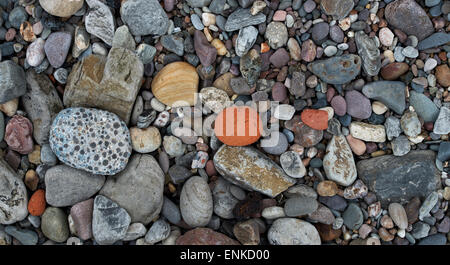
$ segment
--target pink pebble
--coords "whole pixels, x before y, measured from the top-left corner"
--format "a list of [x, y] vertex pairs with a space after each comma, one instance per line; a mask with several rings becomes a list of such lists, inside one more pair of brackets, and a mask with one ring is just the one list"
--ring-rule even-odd
[[282, 10], [277, 10], [274, 15], [273, 17], [273, 21], [285, 21], [287, 13], [286, 11]]
[[16, 34], [16, 30], [14, 28], [10, 28], [10, 30], [9, 28], [5, 35], [5, 40], [8, 41], [12, 41], [14, 38]]

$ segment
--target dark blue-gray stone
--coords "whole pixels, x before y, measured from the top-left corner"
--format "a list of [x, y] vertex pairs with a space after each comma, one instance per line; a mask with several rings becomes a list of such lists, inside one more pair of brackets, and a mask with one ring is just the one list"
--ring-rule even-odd
[[9, 226], [5, 227], [5, 232], [16, 239], [23, 245], [36, 245], [38, 241], [38, 236], [36, 232], [30, 230], [17, 228], [16, 226]]
[[181, 215], [179, 207], [168, 198], [165, 195], [162, 208], [161, 213], [167, 220], [173, 224], [178, 224], [181, 220]]
[[226, 0], [212, 0], [210, 5], [209, 6], [209, 10], [214, 13], [217, 14], [221, 14], [225, 8]]
[[21, 67], [11, 60], [8, 60], [0, 63], [0, 104], [11, 100], [19, 97], [25, 94], [27, 86], [26, 81], [25, 73], [22, 67]]
[[14, 42], [5, 42], [1, 44], [0, 45], [0, 51], [3, 57], [10, 56], [14, 54]]
[[418, 43], [418, 47], [417, 45], [418, 50], [423, 50], [440, 46], [450, 42], [450, 33], [437, 32], [426, 38]]
[[360, 73], [361, 69], [361, 59], [358, 55], [350, 54], [346, 54], [346, 55], [334, 57], [324, 60], [316, 61], [308, 64], [308, 68], [313, 74], [317, 75], [320, 79], [326, 83], [331, 84], [343, 84], [347, 83], [351, 81]]
[[239, 8], [231, 14], [230, 15], [227, 20], [225, 24], [225, 30], [230, 32], [231, 31], [240, 30], [238, 29], [252, 25], [256, 25], [262, 23], [266, 21], [266, 17], [263, 13], [259, 13], [255, 16], [251, 15], [250, 10], [251, 9], [245, 9]]
[[344, 220], [344, 224], [351, 230], [359, 229], [363, 222], [364, 218], [363, 219], [363, 214], [360, 208], [357, 204], [351, 203], [350, 203], [347, 208], [344, 212], [342, 216]]
[[411, 90], [410, 92], [410, 96], [409, 100], [410, 104], [414, 107], [414, 109], [419, 116], [422, 117], [425, 122], [434, 122], [437, 118], [439, 114], [439, 110], [435, 104], [428, 97], [423, 94], [419, 93], [415, 91]]
[[402, 114], [405, 108], [405, 83], [398, 81], [377, 81], [366, 84], [363, 88], [362, 92], [366, 97], [380, 101], [384, 104], [389, 108], [398, 114]]
[[11, 25], [13, 27], [17, 29], [20, 29], [21, 24], [27, 20], [28, 16], [28, 15], [25, 10], [26, 9], [21, 6], [16, 6], [10, 13], [8, 18]]
[[447, 241], [447, 239], [445, 235], [440, 233], [438, 233], [426, 237], [419, 241], [418, 245], [445, 245]]
[[347, 202], [344, 198], [339, 196], [340, 195], [334, 195], [336, 196], [326, 197], [319, 196], [319, 202], [334, 210], [341, 211], [345, 210], [347, 206]]
[[440, 176], [440, 172], [435, 165], [436, 153], [430, 150], [421, 150], [419, 151], [411, 151], [407, 154], [400, 157], [389, 155], [382, 156], [360, 161], [357, 164], [358, 175], [369, 188], [372, 191], [376, 193], [377, 197], [381, 202], [383, 206], [387, 206], [390, 202], [397, 202], [401, 203], [409, 201], [413, 197], [419, 197], [424, 198], [429, 194], [439, 188], [441, 184]]
[[450, 159], [450, 142], [441, 142], [439, 146], [439, 149], [437, 157], [438, 159], [439, 160], [443, 162]]
[[164, 48], [171, 52], [173, 52], [179, 56], [183, 56], [184, 54], [184, 39], [176, 35], [165, 35], [161, 37], [161, 43]]

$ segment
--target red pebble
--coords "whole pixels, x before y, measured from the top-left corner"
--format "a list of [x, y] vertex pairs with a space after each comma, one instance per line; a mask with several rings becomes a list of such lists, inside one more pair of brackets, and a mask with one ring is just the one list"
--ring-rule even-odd
[[328, 113], [325, 111], [321, 110], [309, 109], [305, 109], [301, 114], [301, 120], [308, 126], [313, 129], [318, 130], [326, 130], [328, 127]]

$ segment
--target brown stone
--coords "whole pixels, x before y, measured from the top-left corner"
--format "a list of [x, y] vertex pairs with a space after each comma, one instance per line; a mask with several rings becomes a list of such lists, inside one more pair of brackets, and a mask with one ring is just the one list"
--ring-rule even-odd
[[320, 237], [322, 241], [331, 241], [336, 239], [340, 237], [341, 233], [342, 233], [341, 230], [334, 230], [331, 225], [316, 223], [314, 225], [319, 233]]
[[176, 240], [176, 245], [240, 245], [237, 241], [232, 239], [221, 233], [216, 232], [209, 228], [197, 228], [187, 232]]
[[386, 230], [386, 228], [382, 227], [380, 229], [379, 227], [378, 233], [380, 237], [383, 241], [387, 241], [388, 242], [393, 240], [394, 239], [394, 235], [393, 235]]
[[420, 199], [417, 197], [415, 197], [412, 199], [406, 204], [405, 209], [409, 225], [414, 223], [418, 220], [419, 212], [419, 208], [421, 205]]
[[39, 178], [36, 172], [32, 169], [31, 169], [26, 172], [24, 182], [28, 189], [32, 190], [30, 191], [35, 191], [37, 188], [39, 182]]
[[317, 193], [321, 196], [326, 196], [330, 197], [335, 195], [337, 194], [339, 190], [337, 185], [335, 182], [328, 180], [327, 180], [319, 183], [317, 187]]
[[259, 230], [259, 225], [253, 220], [255, 219], [250, 219], [250, 220], [242, 222], [235, 224], [233, 228], [233, 232], [235, 236], [241, 244], [246, 245], [258, 245], [260, 241]]
[[447, 64], [443, 64], [436, 67], [435, 73], [438, 83], [442, 86], [446, 88], [450, 86], [450, 70]]
[[231, 97], [234, 93], [231, 87], [230, 83], [231, 79], [235, 76], [232, 73], [228, 72], [220, 76], [214, 81], [213, 86], [220, 89], [224, 90], [227, 94], [227, 95]]
[[395, 62], [387, 65], [382, 68], [380, 72], [383, 79], [388, 80], [395, 80], [397, 79], [404, 74], [409, 70], [409, 65], [405, 63], [401, 62]]

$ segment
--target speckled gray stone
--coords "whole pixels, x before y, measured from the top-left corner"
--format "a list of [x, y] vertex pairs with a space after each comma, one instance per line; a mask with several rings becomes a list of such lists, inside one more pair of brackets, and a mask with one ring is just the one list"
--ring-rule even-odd
[[82, 169], [95, 174], [109, 175], [113, 175], [123, 170], [127, 164], [129, 158], [131, 154], [131, 143], [130, 134], [126, 124], [118, 118], [115, 114], [102, 110], [86, 108], [67, 108], [60, 112], [53, 121], [51, 129], [49, 142], [52, 149], [59, 160], [75, 168]]

